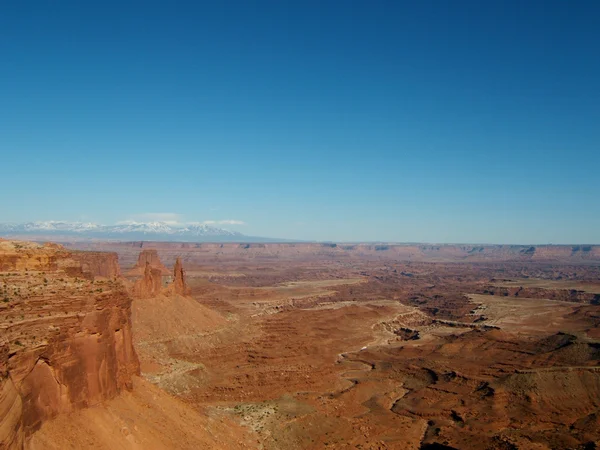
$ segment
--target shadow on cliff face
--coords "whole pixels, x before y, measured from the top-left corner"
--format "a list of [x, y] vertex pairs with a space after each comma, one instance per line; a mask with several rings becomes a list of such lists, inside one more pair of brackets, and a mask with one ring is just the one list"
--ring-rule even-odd
[[0, 325], [3, 329], [1, 358], [0, 405], [7, 401], [12, 406], [3, 412], [0, 442], [8, 448], [16, 448], [46, 421], [60, 414], [96, 404], [114, 397], [124, 390], [131, 389], [133, 376], [139, 374], [139, 362], [133, 346], [131, 324], [131, 299], [121, 281], [116, 278], [107, 279], [104, 275], [118, 275], [118, 268], [114, 264], [114, 254], [74, 255], [59, 246], [21, 242], [1, 241], [0, 246], [0, 265], [6, 301], [0, 305]]

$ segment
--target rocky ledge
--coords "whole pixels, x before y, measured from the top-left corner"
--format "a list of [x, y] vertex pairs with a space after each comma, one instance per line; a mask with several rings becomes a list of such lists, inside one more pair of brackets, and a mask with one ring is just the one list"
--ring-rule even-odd
[[131, 317], [131, 299], [119, 275], [119, 268], [115, 254], [98, 252], [92, 253], [71, 252], [58, 245], [0, 240], [0, 448], [21, 448], [27, 436], [31, 435], [45, 421], [61, 413], [96, 404], [116, 396], [122, 389], [131, 389], [133, 376], [139, 373], [139, 362], [132, 343]]

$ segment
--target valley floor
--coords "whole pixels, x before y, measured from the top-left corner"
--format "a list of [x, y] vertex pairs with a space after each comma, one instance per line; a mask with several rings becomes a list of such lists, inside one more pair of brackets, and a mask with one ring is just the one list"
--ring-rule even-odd
[[[132, 307], [133, 342], [140, 360], [141, 378], [135, 378], [133, 390], [96, 406], [61, 415], [43, 425], [26, 443], [30, 450], [71, 448], [130, 449], [252, 448], [269, 450], [304, 449], [568, 449], [598, 448], [600, 441], [600, 270], [596, 265], [548, 264], [529, 262], [413, 262], [372, 259], [337, 260], [306, 256], [296, 258], [252, 257], [185, 252], [160, 248], [161, 260], [169, 266], [176, 255], [182, 257], [190, 295], [158, 295], [134, 300]], [[130, 270], [139, 249], [124, 248], [119, 260], [132, 262], [123, 269], [132, 284], [143, 270]]]
[[[500, 272], [517, 284], [523, 268], [474, 266], [455, 264], [335, 263], [324, 266], [318, 262], [289, 263], [244, 262], [221, 265], [207, 265], [186, 261], [193, 300], [144, 299], [134, 302], [134, 337], [142, 362], [143, 376], [189, 404], [236, 421], [254, 436], [256, 448], [277, 449], [361, 448], [366, 449], [417, 449], [436, 444], [452, 448], [577, 448], [600, 440], [600, 342], [595, 339], [600, 321], [600, 307], [582, 302], [483, 294]], [[576, 273], [568, 288], [584, 283], [588, 290], [597, 285], [589, 281], [578, 281]], [[556, 289], [556, 282], [548, 282], [547, 289]]]

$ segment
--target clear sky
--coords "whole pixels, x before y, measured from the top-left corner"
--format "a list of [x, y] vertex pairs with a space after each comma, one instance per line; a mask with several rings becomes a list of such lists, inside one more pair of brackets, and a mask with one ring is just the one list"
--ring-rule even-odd
[[0, 222], [43, 220], [91, 221], [108, 224], [134, 218], [167, 218], [185, 222], [230, 220], [245, 223], [226, 227], [251, 235], [301, 239], [516, 243], [600, 243], [600, 1], [254, 1], [190, 2], [34, 1], [6, 1], [0, 12], [0, 160], [3, 188], [0, 192]]

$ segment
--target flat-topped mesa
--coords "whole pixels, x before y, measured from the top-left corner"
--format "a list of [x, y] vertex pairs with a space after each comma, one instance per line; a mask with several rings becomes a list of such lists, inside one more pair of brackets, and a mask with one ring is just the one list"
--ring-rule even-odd
[[51, 271], [62, 270], [73, 275], [83, 275], [81, 264], [71, 258], [72, 254], [61, 246], [54, 244], [40, 244], [29, 242], [2, 240], [0, 243], [0, 272], [21, 271]]
[[116, 396], [121, 390], [132, 388], [132, 376], [139, 373], [139, 362], [132, 343], [131, 315], [131, 299], [120, 279], [94, 279], [90, 271], [83, 270], [82, 263], [61, 246], [0, 240], [0, 448], [21, 449], [27, 436], [40, 427], [43, 422], [62, 413], [93, 405]]
[[161, 263], [160, 258], [156, 249], [145, 249], [141, 251], [138, 257], [138, 260], [136, 264], [132, 269], [128, 271], [126, 275], [131, 276], [139, 276], [143, 275], [146, 269], [146, 265], [149, 264], [153, 268], [159, 270], [161, 275], [169, 275], [171, 274], [168, 268]]

